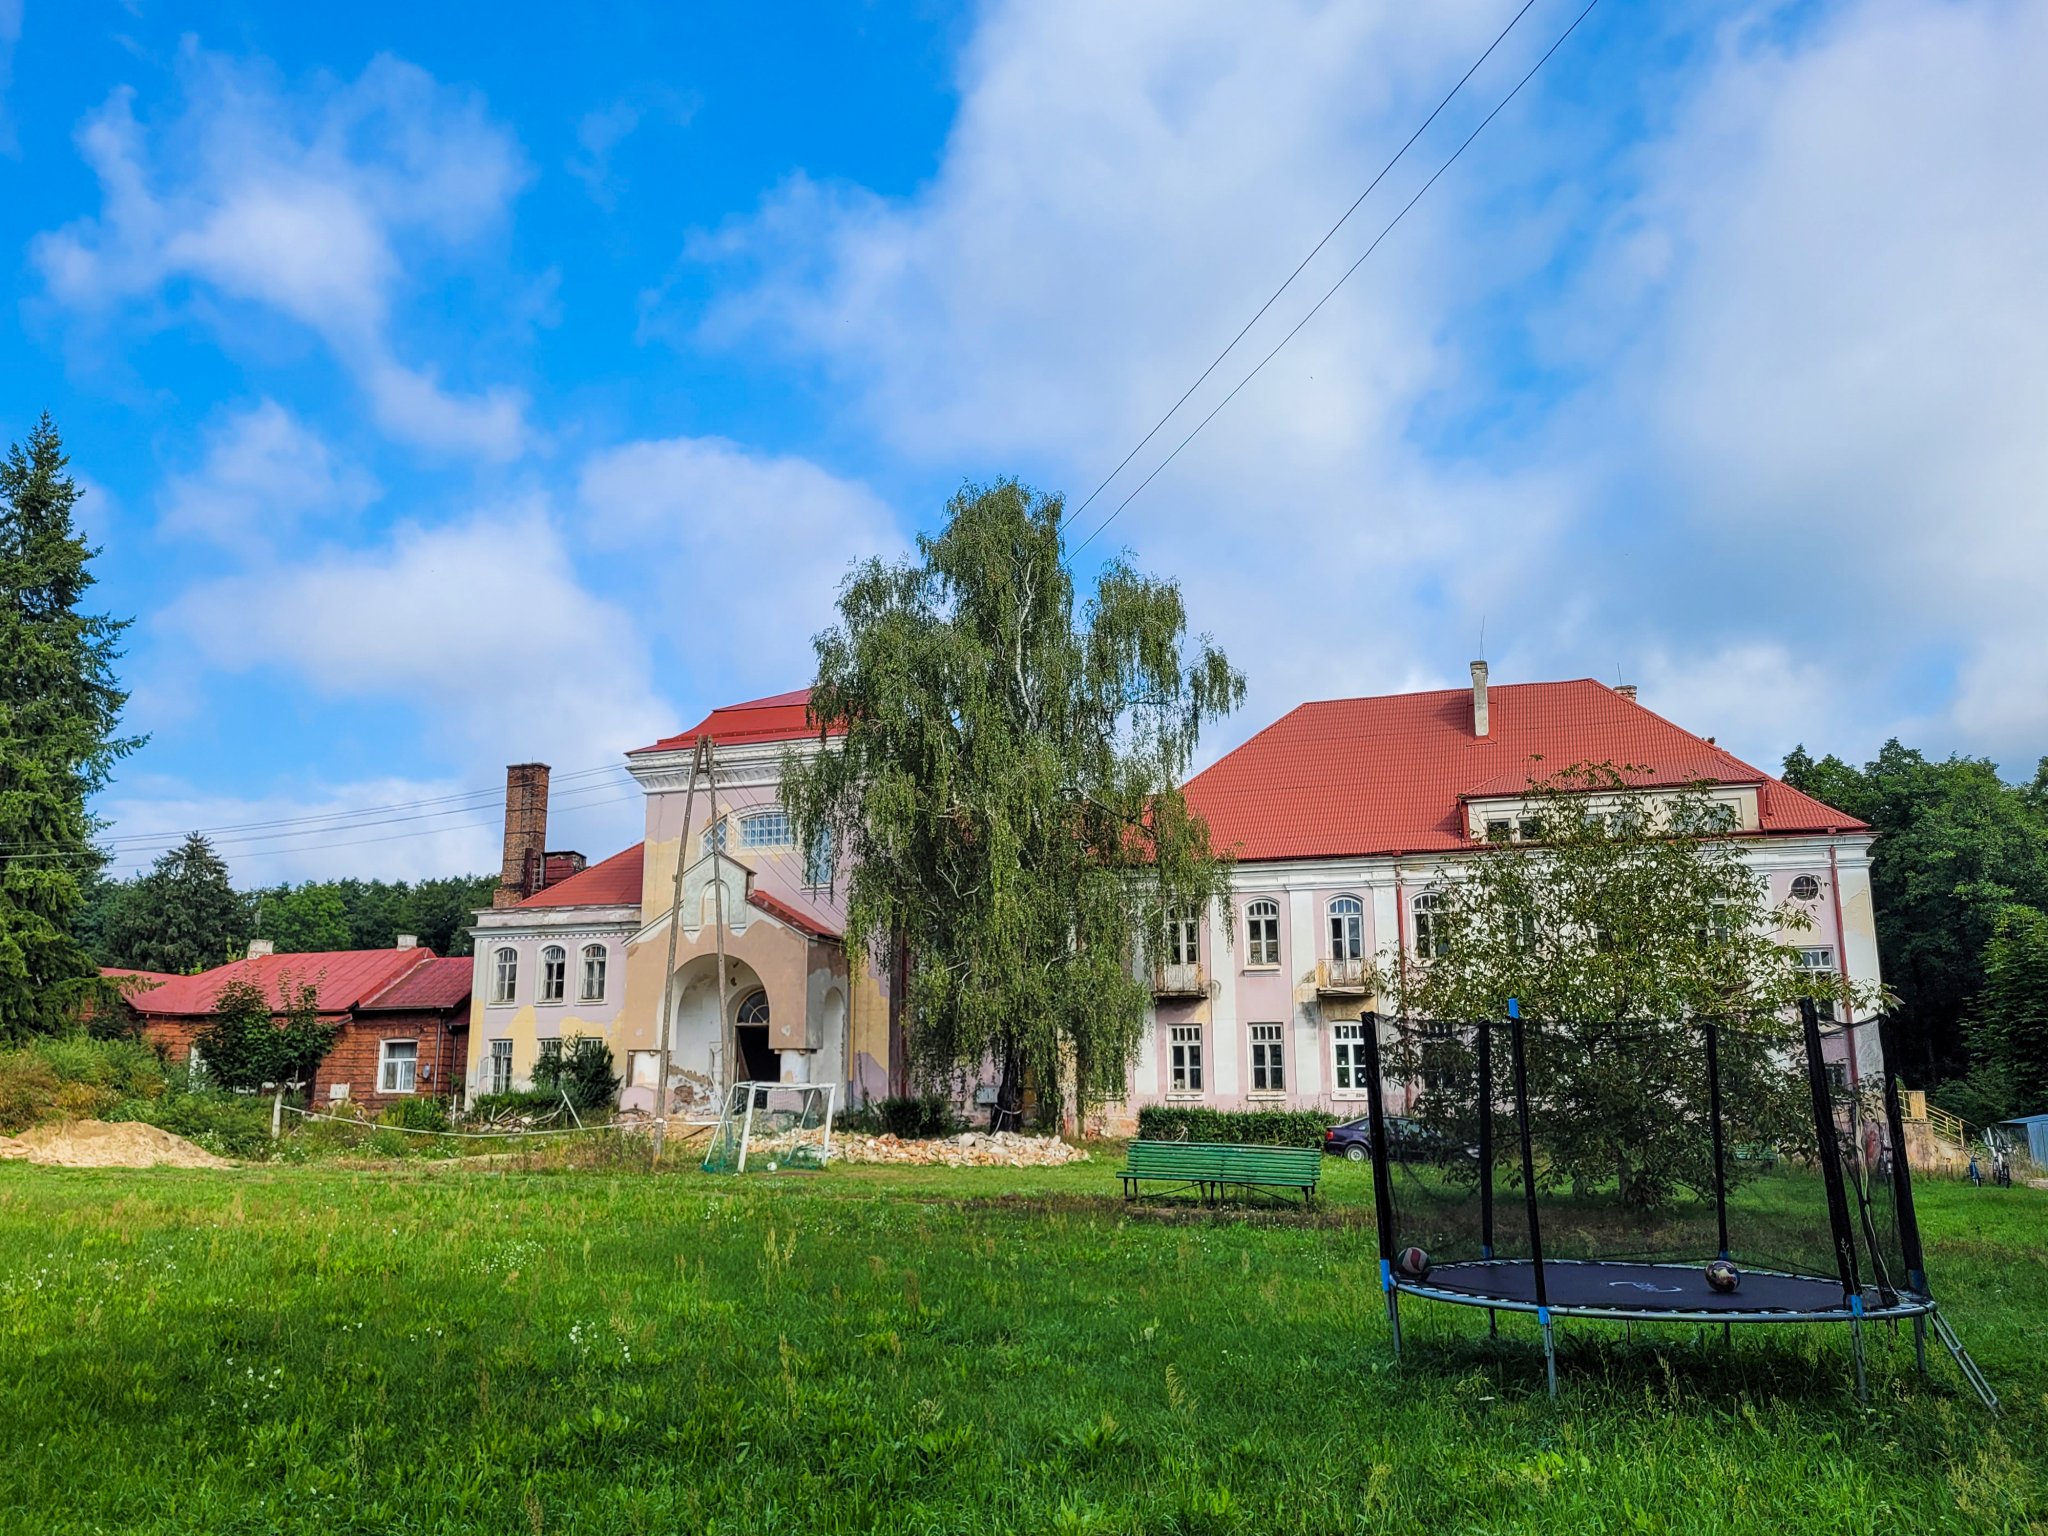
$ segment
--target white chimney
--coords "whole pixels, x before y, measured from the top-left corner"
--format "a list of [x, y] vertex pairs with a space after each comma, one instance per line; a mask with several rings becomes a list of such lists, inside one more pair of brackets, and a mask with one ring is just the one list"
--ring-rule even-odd
[[1615, 689], [1619, 695], [1633, 702], [1637, 696], [1637, 685], [1631, 684], [1618, 684]]
[[253, 937], [248, 944], [246, 958], [253, 959], [268, 957], [275, 953], [274, 940]]
[[401, 933], [396, 936], [396, 948], [400, 950], [408, 950], [418, 947], [418, 939], [416, 935], [407, 933]]
[[1488, 685], [1488, 664], [1482, 660], [1475, 660], [1471, 664], [1473, 707], [1473, 723], [1475, 737], [1483, 738], [1489, 735]]

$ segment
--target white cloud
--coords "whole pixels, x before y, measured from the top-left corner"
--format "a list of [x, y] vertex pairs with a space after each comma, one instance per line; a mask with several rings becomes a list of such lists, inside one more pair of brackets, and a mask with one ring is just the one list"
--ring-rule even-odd
[[393, 340], [394, 312], [416, 258], [465, 248], [496, 228], [528, 174], [517, 146], [469, 93], [442, 86], [415, 66], [381, 55], [352, 83], [320, 78], [295, 96], [256, 71], [188, 49], [183, 65], [186, 100], [182, 115], [152, 129], [136, 119], [133, 91], [121, 87], [81, 126], [78, 145], [102, 185], [100, 214], [37, 237], [31, 253], [53, 298], [74, 310], [103, 313], [132, 302], [174, 303], [182, 282], [277, 313], [318, 334], [368, 395], [378, 422], [393, 438], [440, 450], [507, 460], [527, 447], [523, 400], [506, 387], [467, 394], [444, 387], [430, 370], [400, 359]]
[[252, 551], [295, 534], [306, 519], [333, 521], [348, 518], [372, 501], [379, 491], [371, 477], [337, 461], [325, 441], [277, 403], [267, 399], [217, 422], [207, 434], [206, 458], [195, 472], [171, 476], [163, 493], [162, 530]]
[[888, 507], [870, 491], [802, 459], [759, 455], [720, 439], [676, 438], [629, 443], [596, 455], [582, 468], [578, 531], [595, 543], [610, 569], [639, 568], [648, 611], [672, 615], [683, 627], [668, 634], [678, 664], [720, 703], [740, 688], [780, 691], [807, 682], [813, 673], [812, 634], [830, 623], [838, 586], [857, 559], [900, 552], [904, 540]]
[[643, 88], [586, 113], [578, 122], [576, 133], [579, 152], [567, 158], [565, 166], [584, 186], [593, 201], [606, 210], [613, 208], [625, 183], [613, 168], [613, 156], [620, 146], [649, 119], [671, 126], [687, 125], [698, 107], [697, 98], [665, 88]]

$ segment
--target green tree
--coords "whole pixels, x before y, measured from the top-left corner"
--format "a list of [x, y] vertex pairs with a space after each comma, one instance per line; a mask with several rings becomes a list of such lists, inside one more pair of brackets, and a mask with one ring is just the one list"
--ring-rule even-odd
[[[1588, 1183], [1614, 1179], [1626, 1204], [1656, 1206], [1682, 1187], [1705, 1193], [1713, 1187], [1710, 1142], [1699, 1130], [1707, 1108], [1702, 1023], [1720, 1023], [1720, 1060], [1729, 1138], [1799, 1146], [1813, 1130], [1804, 1075], [1785, 1066], [1785, 1052], [1796, 1047], [1798, 999], [1867, 1008], [1879, 999], [1835, 975], [1801, 970], [1799, 948], [1776, 937], [1811, 925], [1801, 909], [1770, 907], [1763, 880], [1748, 865], [1727, 813], [1703, 788], [1644, 795], [1613, 765], [1578, 765], [1530, 786], [1541, 841], [1500, 843], [1482, 856], [1443, 871], [1432, 888], [1435, 904], [1416, 936], [1417, 956], [1383, 961], [1378, 986], [1399, 1014], [1425, 1021], [1499, 1020], [1517, 998], [1527, 1025], [1531, 1101], [1544, 1107], [1531, 1126], [1551, 1178]], [[1394, 1070], [1411, 1081], [1462, 1080], [1426, 1033], [1412, 1036]]]
[[175, 973], [192, 973], [240, 957], [249, 938], [251, 917], [248, 899], [232, 889], [228, 867], [206, 838], [196, 832], [157, 859], [149, 873], [122, 886], [108, 908], [99, 949], [107, 964]]
[[279, 886], [259, 892], [256, 921], [257, 936], [270, 939], [279, 953], [312, 953], [345, 950], [351, 947], [349, 915], [340, 891], [331, 883], [307, 882], [298, 886]]
[[1986, 980], [1967, 1025], [1973, 1065], [1968, 1081], [1978, 1098], [1977, 1112], [1964, 1117], [1983, 1124], [2015, 1114], [2048, 1112], [2048, 915], [2032, 907], [2013, 905], [2000, 914], [1982, 957]]
[[276, 1006], [262, 984], [238, 978], [219, 987], [209, 1023], [195, 1038], [209, 1083], [231, 1090], [251, 1091], [270, 1085], [282, 1086], [310, 1081], [339, 1032], [319, 1016], [317, 986], [283, 977]]
[[473, 952], [470, 931], [477, 910], [489, 907], [498, 882], [497, 874], [484, 875], [447, 877], [417, 881], [412, 887], [405, 909], [404, 930], [417, 934], [421, 943], [442, 955], [467, 955]]
[[1060, 537], [1063, 502], [1005, 481], [957, 493], [938, 536], [920, 536], [918, 560], [858, 567], [841, 591], [839, 625], [818, 638], [813, 715], [845, 726], [829, 750], [788, 755], [782, 787], [801, 847], [827, 836], [847, 856], [849, 941], [907, 969], [906, 1040], [916, 1072], [928, 1083], [996, 1066], [998, 1121], [1017, 1116], [1026, 1077], [1054, 1112], [1069, 1093], [1078, 1111], [1122, 1091], [1151, 1003], [1133, 960], [1163, 951], [1168, 911], [1200, 906], [1226, 889], [1227, 871], [1177, 789], [1203, 727], [1241, 702], [1244, 680], [1205, 636], [1189, 648], [1178, 586], [1139, 575], [1121, 558], [1105, 565], [1079, 622]]
[[114, 734], [126, 696], [114, 679], [124, 621], [80, 611], [93, 580], [89, 567], [93, 553], [72, 522], [78, 491], [56, 430], [47, 413], [0, 467], [0, 1039], [65, 1028], [88, 997], [103, 994], [96, 966], [74, 930], [85, 900], [84, 883], [104, 862], [91, 841], [97, 825], [87, 808], [88, 797], [105, 784], [114, 763], [140, 743]]
[[2043, 810], [2047, 769], [2027, 788], [2007, 785], [1989, 760], [1953, 757], [1937, 762], [1892, 740], [1860, 771], [1831, 755], [1816, 761], [1800, 747], [1785, 759], [1786, 782], [1870, 824], [1875, 832], [1872, 880], [1881, 963], [1887, 983], [1898, 995], [1895, 1025], [1904, 1069], [1929, 1082], [1960, 1072], [1969, 1060], [1963, 1020], [1984, 983], [1985, 950], [2001, 912], [2012, 902], [2048, 909], [2048, 813]]

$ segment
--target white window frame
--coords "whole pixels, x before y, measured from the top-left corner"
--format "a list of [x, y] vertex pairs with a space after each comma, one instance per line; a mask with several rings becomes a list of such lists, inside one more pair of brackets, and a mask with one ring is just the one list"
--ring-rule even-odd
[[[419, 1042], [418, 1038], [398, 1039], [393, 1038], [380, 1040], [379, 1051], [378, 1082], [380, 1094], [416, 1094], [418, 1090], [418, 1074], [420, 1063]], [[393, 1047], [408, 1047], [412, 1053], [410, 1057], [393, 1056]], [[408, 1072], [398, 1073], [399, 1068], [410, 1068]]]
[[1255, 1096], [1276, 1096], [1285, 1094], [1285, 1026], [1280, 1023], [1254, 1023], [1249, 1026], [1251, 1074], [1251, 1094]]
[[779, 808], [747, 813], [740, 818], [739, 846], [743, 849], [764, 849], [785, 848], [794, 846], [788, 812]]
[[1421, 959], [1439, 958], [1446, 948], [1439, 930], [1441, 899], [1435, 890], [1425, 890], [1415, 894], [1410, 903], [1414, 954]]
[[495, 1004], [510, 1004], [516, 1000], [518, 965], [518, 951], [513, 947], [508, 945], [497, 948], [493, 954], [493, 978], [491, 1001]]
[[721, 817], [718, 821], [706, 827], [700, 836], [700, 853], [707, 854], [716, 849], [722, 852], [728, 847], [730, 817]]
[[742, 998], [735, 1011], [735, 1026], [770, 1026], [772, 1022], [772, 1012], [769, 999], [765, 989], [757, 988]]
[[490, 1040], [490, 1049], [486, 1064], [486, 1093], [499, 1094], [511, 1091], [513, 1078], [513, 1042], [508, 1038]]
[[1197, 1024], [1174, 1024], [1169, 1026], [1169, 1093], [1176, 1096], [1199, 1097], [1204, 1091], [1202, 1025]]
[[[1261, 898], [1248, 903], [1245, 908], [1246, 940], [1246, 969], [1276, 969], [1281, 965], [1280, 950], [1279, 906], [1272, 898]], [[1261, 934], [1262, 925], [1266, 927], [1265, 934]]]
[[1181, 908], [1169, 914], [1167, 922], [1167, 963], [1171, 965], [1198, 965], [1200, 961], [1199, 915], [1193, 908]]
[[806, 855], [804, 879], [806, 888], [815, 890], [828, 888], [833, 885], [836, 872], [835, 856], [836, 852], [832, 828], [822, 826]]
[[1361, 961], [1365, 953], [1363, 938], [1365, 904], [1359, 898], [1346, 894], [1331, 899], [1326, 909], [1330, 943], [1329, 958], [1334, 961]]
[[1340, 1021], [1332, 1022], [1332, 1071], [1333, 1093], [1337, 1096], [1365, 1095], [1370, 1091], [1365, 1062], [1365, 1025], [1363, 1021]]
[[[1819, 901], [1823, 888], [1818, 877], [1810, 873], [1802, 873], [1794, 876], [1790, 883], [1788, 892], [1790, 899], [1803, 902]], [[1808, 891], [1802, 892], [1801, 887], [1802, 881], [1812, 888]]]
[[600, 942], [583, 945], [579, 953], [579, 1001], [585, 1003], [601, 1003], [605, 1000], [608, 977], [608, 947]]
[[548, 944], [541, 949], [539, 959], [539, 987], [537, 1001], [543, 1004], [561, 1004], [567, 999], [567, 948], [559, 944]]

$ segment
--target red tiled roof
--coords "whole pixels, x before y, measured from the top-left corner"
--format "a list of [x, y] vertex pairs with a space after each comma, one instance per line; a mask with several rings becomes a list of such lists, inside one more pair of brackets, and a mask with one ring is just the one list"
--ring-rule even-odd
[[211, 1013], [219, 990], [231, 981], [251, 981], [263, 988], [276, 1008], [284, 1007], [284, 989], [288, 981], [295, 987], [310, 984], [316, 988], [318, 1010], [325, 1015], [348, 1012], [419, 965], [435, 958], [428, 949], [414, 948], [270, 955], [234, 962], [196, 975], [175, 977], [129, 1000], [137, 1012], [150, 1016], [203, 1016]]
[[469, 957], [434, 957], [419, 965], [361, 1003], [358, 1011], [398, 1010], [443, 1010], [459, 1008], [467, 1004], [472, 992], [474, 961]]
[[[716, 744], [727, 745], [797, 740], [818, 735], [818, 728], [810, 722], [808, 704], [811, 691], [805, 689], [719, 707], [691, 728], [627, 755], [691, 748], [700, 736], [709, 735]], [[843, 727], [834, 726], [827, 734], [843, 734]]]
[[1469, 688], [1303, 704], [1189, 781], [1184, 791], [1190, 807], [1208, 819], [1215, 847], [1249, 861], [1438, 851], [1469, 847], [1463, 798], [1519, 794], [1531, 781], [1580, 763], [1610, 763], [1642, 770], [1631, 777], [1648, 786], [1708, 781], [1760, 786], [1759, 815], [1766, 835], [1861, 829], [1864, 823], [1815, 801], [1595, 680], [1493, 686], [1489, 692], [1489, 736], [1474, 737]]
[[817, 916], [806, 913], [756, 888], [748, 894], [747, 902], [812, 938], [827, 939], [840, 937], [840, 931], [828, 925]]
[[552, 886], [547, 887], [518, 903], [518, 907], [531, 908], [595, 905], [639, 905], [642, 893], [644, 845], [636, 844]]

